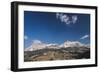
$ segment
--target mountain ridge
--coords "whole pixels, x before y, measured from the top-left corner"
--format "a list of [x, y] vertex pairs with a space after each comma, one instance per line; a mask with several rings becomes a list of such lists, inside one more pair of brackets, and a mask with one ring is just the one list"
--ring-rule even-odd
[[32, 45], [27, 48], [24, 49], [24, 51], [33, 51], [47, 48], [52, 49], [58, 49], [70, 47], [85, 47], [89, 48], [89, 45], [82, 44], [81, 42], [77, 41], [65, 41], [64, 43], [60, 44], [60, 45], [55, 43], [51, 43], [47, 44], [48, 43], [42, 43], [41, 41], [37, 40], [35, 41], [33, 41]]

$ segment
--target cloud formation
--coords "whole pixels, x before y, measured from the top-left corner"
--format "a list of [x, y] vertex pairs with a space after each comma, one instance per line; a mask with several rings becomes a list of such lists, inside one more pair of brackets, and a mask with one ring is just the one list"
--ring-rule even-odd
[[54, 49], [58, 49], [70, 47], [89, 47], [91, 45], [87, 44], [84, 44], [78, 41], [68, 41], [68, 40], [60, 44], [50, 43], [43, 43], [42, 41], [38, 40], [33, 40], [32, 46], [31, 44], [28, 48], [25, 48], [25, 51], [32, 51], [42, 49], [51, 49], [49, 48]]
[[39, 40], [33, 40], [33, 43], [36, 44], [43, 43]]
[[85, 39], [89, 37], [89, 35], [85, 35], [80, 38], [81, 39]]
[[67, 25], [74, 24], [76, 23], [78, 19], [77, 15], [72, 15], [70, 16], [66, 14], [60, 13], [56, 13], [56, 18], [59, 19], [61, 19], [59, 20]]
[[27, 40], [28, 38], [27, 34], [26, 36], [25, 34], [24, 39]]

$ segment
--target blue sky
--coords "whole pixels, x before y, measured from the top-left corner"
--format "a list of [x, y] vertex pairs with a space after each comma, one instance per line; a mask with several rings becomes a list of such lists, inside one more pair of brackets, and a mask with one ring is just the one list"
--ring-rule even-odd
[[71, 41], [79, 41], [83, 43], [88, 44], [90, 43], [90, 16], [89, 14], [69, 13], [62, 13], [56, 12], [58, 13], [53, 12], [55, 13], [51, 12], [40, 12], [28, 11], [24, 11], [24, 37], [25, 47], [29, 47], [27, 46], [31, 45], [32, 41], [35, 40], [39, 40], [46, 43], [56, 43], [60, 44], [68, 40]]

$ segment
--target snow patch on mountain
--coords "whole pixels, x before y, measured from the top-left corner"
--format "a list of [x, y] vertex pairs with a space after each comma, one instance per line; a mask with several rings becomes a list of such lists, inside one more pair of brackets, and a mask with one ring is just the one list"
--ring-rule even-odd
[[80, 43], [82, 42], [76, 41], [65, 41], [65, 42], [61, 44], [49, 43], [49, 44], [41, 42], [40, 40], [33, 40], [33, 41], [32, 45], [27, 48], [25, 48], [25, 51], [33, 51], [47, 48], [52, 49], [57, 49], [71, 47], [88, 47], [89, 49], [89, 44], [87, 45]]
[[81, 47], [85, 45], [83, 44], [78, 41], [66, 41], [65, 43], [64, 41], [64, 45], [65, 49], [67, 47]]

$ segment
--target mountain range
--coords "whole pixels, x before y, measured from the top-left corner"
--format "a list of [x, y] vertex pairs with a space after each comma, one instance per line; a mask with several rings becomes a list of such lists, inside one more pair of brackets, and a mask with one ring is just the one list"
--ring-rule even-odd
[[36, 40], [34, 41], [33, 41], [32, 45], [25, 49], [24, 54], [24, 60], [25, 62], [34, 61], [45, 61], [58, 60], [62, 60], [77, 59], [86, 59], [90, 58], [90, 49], [89, 45], [86, 45], [81, 43], [77, 41], [67, 41], [59, 45], [60, 44], [53, 43], [49, 43], [49, 44], [41, 42], [42, 41]]
[[85, 47], [89, 48], [89, 45], [82, 44], [81, 42], [77, 41], [66, 41], [63, 43], [62, 44], [52, 43], [46, 44], [48, 43], [44, 43], [38, 40], [34, 40], [32, 44], [33, 45], [30, 45], [27, 49], [26, 47], [24, 51], [36, 51], [37, 50], [49, 48], [50, 49], [58, 49], [70, 47]]

